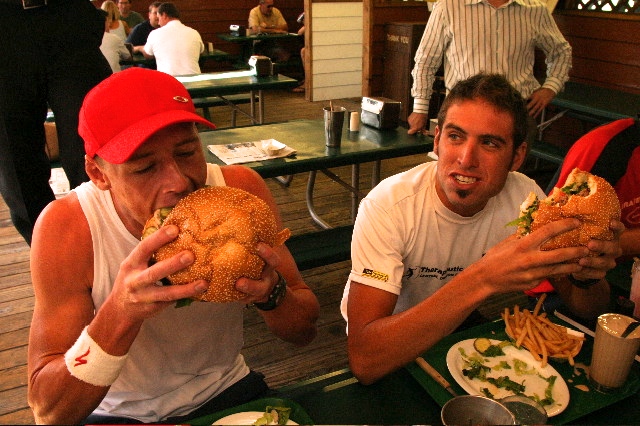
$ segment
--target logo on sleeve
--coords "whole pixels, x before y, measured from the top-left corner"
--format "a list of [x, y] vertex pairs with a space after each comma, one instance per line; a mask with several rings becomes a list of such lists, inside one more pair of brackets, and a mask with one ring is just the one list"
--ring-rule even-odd
[[389, 278], [388, 274], [384, 274], [384, 273], [365, 268], [362, 273], [363, 276], [369, 277], [383, 282], [387, 282]]

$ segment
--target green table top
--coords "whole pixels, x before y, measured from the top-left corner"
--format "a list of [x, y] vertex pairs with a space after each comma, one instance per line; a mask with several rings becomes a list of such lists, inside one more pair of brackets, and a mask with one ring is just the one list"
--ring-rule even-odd
[[[413, 363], [368, 386], [361, 385], [348, 370], [342, 370], [279, 389], [283, 396], [297, 402], [316, 424], [440, 424], [440, 407], [451, 398], [450, 394]], [[640, 368], [636, 362], [630, 377], [622, 390], [611, 394], [603, 394], [592, 390], [584, 392], [574, 388], [579, 383], [588, 383], [585, 377], [575, 375], [572, 367], [567, 364], [554, 363], [553, 367], [566, 379], [571, 394], [570, 404], [564, 412], [549, 419], [549, 424], [583, 423], [594, 424], [635, 424], [640, 420]], [[506, 339], [503, 321], [483, 324], [448, 336], [424, 354], [425, 359], [452, 384], [453, 388], [461, 395], [465, 394], [449, 373], [445, 359], [448, 349], [457, 342], [465, 339], [484, 336], [496, 339]], [[592, 338], [585, 344], [576, 361], [589, 363], [592, 345]]]
[[[574, 368], [566, 362], [549, 361], [550, 363], [566, 381], [570, 394], [570, 402], [566, 409], [561, 413], [549, 419], [549, 424], [586, 423], [624, 424], [635, 423], [640, 419], [640, 397], [637, 393], [640, 389], [640, 366], [636, 362], [624, 387], [617, 392], [606, 394], [595, 391], [589, 383], [587, 375], [583, 368]], [[484, 324], [447, 336], [422, 356], [451, 384], [457, 394], [465, 394], [464, 390], [458, 385], [450, 373], [446, 364], [446, 355], [450, 347], [457, 342], [467, 339], [481, 337], [486, 337], [499, 340], [507, 340], [503, 320]], [[425, 373], [414, 362], [406, 367], [412, 375], [423, 387], [440, 406], [453, 397]], [[577, 365], [590, 365], [593, 337], [588, 337], [575, 361]], [[619, 407], [633, 405], [635, 409], [613, 410], [612, 406]], [[588, 393], [579, 389], [576, 385], [586, 385], [589, 389]], [[563, 324], [565, 323], [551, 315], [552, 321]]]
[[552, 105], [594, 117], [597, 121], [606, 122], [631, 117], [635, 117], [640, 111], [640, 95], [574, 82], [567, 82], [563, 90], [552, 100]]
[[406, 129], [400, 127], [393, 130], [379, 130], [362, 125], [359, 132], [349, 132], [345, 124], [343, 131], [342, 142], [340, 148], [327, 148], [325, 144], [323, 120], [299, 120], [287, 122], [256, 126], [243, 127], [200, 133], [201, 140], [205, 153], [207, 162], [223, 165], [222, 161], [207, 149], [207, 145], [216, 144], [227, 144], [243, 142], [251, 142], [273, 138], [296, 150], [297, 154], [292, 157], [274, 159], [244, 164], [254, 169], [264, 178], [273, 177], [386, 159], [428, 152], [433, 148], [433, 138], [425, 135], [407, 135]]
[[216, 36], [221, 39], [229, 42], [240, 43], [247, 43], [259, 40], [272, 39], [295, 39], [303, 37], [303, 36], [296, 33], [290, 33], [270, 33], [254, 34], [246, 36], [240, 35], [232, 35], [229, 33], [220, 33]]
[[299, 84], [297, 80], [283, 75], [274, 75], [259, 77], [249, 70], [243, 71], [233, 71], [227, 72], [207, 73], [191, 76], [180, 76], [176, 78], [183, 83], [192, 98], [205, 97], [234, 94], [252, 91], [265, 90], [286, 89], [297, 86]]

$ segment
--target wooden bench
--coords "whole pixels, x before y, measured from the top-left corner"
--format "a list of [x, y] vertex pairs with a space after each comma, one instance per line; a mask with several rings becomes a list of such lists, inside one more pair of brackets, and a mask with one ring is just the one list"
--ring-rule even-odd
[[530, 150], [530, 154], [536, 158], [536, 162], [535, 167], [538, 168], [538, 160], [545, 160], [550, 162], [554, 164], [561, 165], [567, 152], [567, 149], [547, 142], [537, 141], [539, 142], [534, 143]]
[[633, 117], [640, 112], [640, 95], [570, 81], [566, 83], [564, 89], [550, 103], [560, 111], [550, 118], [545, 117], [546, 110], [542, 113], [541, 122], [538, 126], [539, 134], [538, 141], [531, 146], [530, 155], [536, 158], [536, 169], [540, 160], [545, 160], [560, 166], [569, 148], [542, 141], [542, 135], [546, 128], [564, 116], [570, 116], [584, 122], [588, 122], [598, 125], [624, 118]]
[[[236, 127], [237, 110], [238, 112], [237, 105], [252, 103], [252, 98], [250, 93], [239, 94], [229, 95], [222, 97], [215, 96], [199, 98], [193, 98], [193, 103], [196, 108], [202, 108], [203, 112], [203, 117], [209, 121], [212, 121], [211, 114], [209, 108], [219, 106], [232, 106], [231, 119], [231, 126]], [[255, 118], [255, 106], [252, 105], [250, 116]], [[257, 97], [253, 97], [253, 102], [257, 101]]]
[[285, 243], [287, 247], [292, 254], [300, 271], [351, 259], [350, 258], [351, 241], [353, 229], [353, 225], [346, 225], [338, 227], [293, 236]]

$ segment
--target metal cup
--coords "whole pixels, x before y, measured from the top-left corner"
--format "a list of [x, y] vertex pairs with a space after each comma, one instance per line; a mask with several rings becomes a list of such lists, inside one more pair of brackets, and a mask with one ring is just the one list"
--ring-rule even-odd
[[504, 405], [497, 401], [483, 396], [475, 395], [458, 396], [450, 400], [442, 407], [441, 414], [441, 420], [444, 425], [512, 425], [516, 424], [515, 417]]
[[344, 107], [323, 107], [324, 115], [325, 137], [326, 147], [336, 148], [340, 147], [346, 110]]

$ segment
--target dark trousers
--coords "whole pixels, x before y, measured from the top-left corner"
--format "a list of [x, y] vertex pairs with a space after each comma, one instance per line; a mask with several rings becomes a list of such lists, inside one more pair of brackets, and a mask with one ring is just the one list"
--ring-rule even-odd
[[[255, 399], [271, 396], [275, 396], [277, 392], [269, 389], [262, 374], [251, 370], [249, 374], [216, 396], [188, 415], [176, 417], [172, 417], [154, 423], [163, 424], [184, 424], [192, 420], [239, 405], [243, 404]], [[143, 422], [128, 418], [97, 415], [90, 415], [82, 424], [140, 424]]]
[[99, 49], [104, 31], [104, 18], [88, 0], [49, 0], [48, 6], [24, 11], [21, 6], [0, 2], [0, 38], [2, 45], [0, 60], [0, 192], [8, 206], [14, 226], [30, 245], [34, 223], [42, 210], [55, 197], [49, 185], [50, 163], [45, 152], [45, 136], [43, 124], [49, 107], [54, 113], [58, 134], [60, 160], [72, 188], [88, 179], [84, 170], [84, 145], [77, 132], [79, 111], [86, 93], [99, 82], [111, 74], [109, 65]]

